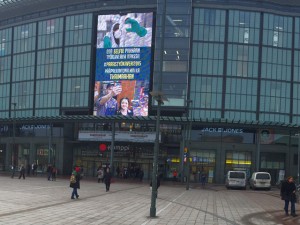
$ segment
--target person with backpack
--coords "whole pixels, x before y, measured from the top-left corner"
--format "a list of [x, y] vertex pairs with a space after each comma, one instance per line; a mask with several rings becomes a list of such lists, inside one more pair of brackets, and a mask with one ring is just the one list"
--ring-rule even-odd
[[70, 187], [73, 188], [72, 194], [71, 195], [71, 199], [75, 199], [75, 196], [77, 200], [79, 198], [78, 191], [76, 190], [80, 189], [80, 168], [76, 166], [73, 171], [70, 178]]

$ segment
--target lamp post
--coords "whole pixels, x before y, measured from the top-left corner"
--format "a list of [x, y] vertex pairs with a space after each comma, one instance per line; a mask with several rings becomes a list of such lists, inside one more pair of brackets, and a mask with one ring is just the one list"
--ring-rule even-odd
[[[152, 185], [151, 202], [150, 213], [150, 217], [156, 217], [156, 209], [157, 187], [157, 169], [158, 167], [157, 162], [159, 146], [159, 142], [160, 122], [160, 116], [161, 104], [162, 106], [164, 100], [168, 100], [163, 96], [162, 89], [162, 79], [163, 63], [164, 57], [163, 53], [164, 49], [165, 27], [166, 11], [166, 0], [162, 0], [162, 4], [163, 4], [162, 8], [161, 19], [161, 31], [158, 35], [160, 38], [160, 51], [159, 58], [160, 62], [159, 64], [158, 83], [158, 87], [156, 92], [152, 91], [150, 93], [154, 99], [158, 102], [157, 110], [156, 125], [156, 136], [154, 149], [153, 160], [153, 164]], [[159, 9], [160, 5], [160, 2], [161, 1], [157, 0], [157, 6]]]
[[163, 101], [168, 99], [164, 98], [164, 97], [162, 92], [157, 92], [159, 91], [155, 92], [150, 92], [150, 93], [154, 99], [158, 102], [157, 112], [156, 123], [156, 134], [154, 150], [153, 159], [153, 164], [152, 183], [151, 203], [150, 212], [150, 217], [155, 217], [156, 215], [156, 208], [157, 188], [157, 180], [158, 160], [159, 143], [160, 123], [160, 117], [161, 105], [165, 104], [164, 103]]
[[13, 155], [12, 164], [15, 168], [16, 165], [16, 156], [15, 141], [15, 125], [16, 111], [16, 107], [17, 103], [11, 103], [13, 106], [13, 138], [12, 153]]
[[300, 184], [300, 180], [299, 182], [300, 176], [300, 170], [299, 172], [300, 168], [300, 131], [295, 135], [298, 136], [298, 150], [297, 148], [298, 152], [297, 167], [297, 178], [298, 184]]
[[[186, 144], [187, 148], [186, 159], [186, 177], [187, 175], [186, 184], [186, 190], [189, 190], [190, 180], [190, 145], [191, 134], [192, 124], [192, 115], [189, 114], [190, 120], [187, 126], [187, 131]], [[190, 104], [194, 102], [192, 100], [188, 100], [187, 103], [188, 111], [189, 113], [190, 111]]]

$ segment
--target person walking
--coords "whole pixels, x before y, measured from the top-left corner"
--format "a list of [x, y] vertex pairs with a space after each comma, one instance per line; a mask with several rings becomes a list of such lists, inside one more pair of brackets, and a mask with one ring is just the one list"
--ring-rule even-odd
[[205, 186], [206, 182], [206, 175], [207, 174], [203, 173], [201, 175], [201, 185], [204, 186]]
[[25, 174], [26, 170], [25, 172], [25, 167], [22, 165], [20, 169], [20, 171], [19, 180], [22, 176], [23, 178], [24, 180], [25, 178]]
[[52, 181], [56, 181], [57, 169], [55, 165], [52, 167]]
[[141, 182], [143, 181], [144, 173], [143, 169], [141, 169], [139, 173], [139, 178]]
[[15, 167], [15, 165], [11, 165], [11, 178], [14, 178], [15, 172], [16, 165]]
[[106, 192], [108, 192], [110, 188], [111, 181], [112, 175], [109, 168], [107, 168], [106, 173], [104, 175], [104, 180], [106, 187]]
[[173, 174], [173, 181], [177, 181], [177, 179], [178, 173], [176, 169], [174, 169]]
[[78, 167], [74, 167], [74, 169], [71, 175], [70, 182], [70, 187], [74, 189], [73, 190], [71, 195], [71, 199], [75, 199], [75, 196], [77, 200], [79, 198], [78, 191], [76, 190], [80, 189], [80, 168]]
[[101, 166], [99, 166], [97, 170], [98, 183], [100, 183], [100, 181], [103, 183], [104, 172]]
[[49, 164], [47, 168], [48, 180], [49, 182], [51, 180], [52, 174], [52, 168], [53, 168], [51, 164]]
[[286, 216], [290, 215], [288, 213], [289, 201], [291, 204], [291, 216], [295, 217], [297, 216], [295, 212], [296, 193], [296, 186], [294, 182], [294, 180], [292, 176], [289, 176], [286, 181], [283, 182], [281, 188], [281, 199], [285, 201], [284, 211]]

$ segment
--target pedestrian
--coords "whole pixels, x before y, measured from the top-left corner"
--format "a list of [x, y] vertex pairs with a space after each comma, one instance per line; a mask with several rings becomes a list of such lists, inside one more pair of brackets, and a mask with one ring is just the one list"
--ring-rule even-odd
[[75, 196], [77, 200], [79, 198], [78, 191], [76, 190], [80, 189], [80, 168], [76, 166], [75, 166], [73, 171], [71, 175], [70, 182], [70, 187], [73, 188], [72, 194], [71, 195], [71, 199], [75, 199]]
[[205, 186], [206, 182], [206, 175], [207, 174], [203, 173], [201, 175], [201, 185], [204, 186]]
[[27, 164], [27, 176], [30, 176], [31, 167], [30, 164]]
[[19, 180], [22, 176], [24, 180], [25, 178], [25, 168], [22, 164], [20, 170]]
[[50, 181], [52, 174], [52, 166], [50, 163], [47, 168], [48, 180], [49, 181]]
[[141, 182], [143, 181], [144, 173], [143, 169], [141, 169], [139, 173], [139, 178]]
[[34, 163], [33, 174], [35, 174], [37, 177], [37, 165], [38, 164]]
[[104, 175], [104, 180], [106, 187], [106, 192], [108, 192], [110, 188], [111, 181], [112, 175], [109, 168], [107, 168], [106, 173]]
[[177, 181], [177, 179], [178, 173], [176, 169], [174, 169], [173, 174], [173, 181]]
[[120, 170], [119, 165], [116, 169], [117, 176], [118, 178], [120, 174]]
[[100, 183], [100, 181], [103, 183], [104, 172], [101, 166], [99, 166], [97, 170], [98, 183]]
[[52, 167], [52, 176], [51, 174], [52, 178], [52, 181], [56, 181], [57, 169], [55, 165]]
[[15, 172], [15, 168], [16, 166], [15, 165], [11, 165], [11, 178], [14, 178]]
[[31, 171], [33, 177], [34, 175], [34, 169], [35, 163], [33, 162], [31, 166]]
[[285, 214], [286, 216], [290, 215], [288, 213], [289, 201], [291, 204], [291, 216], [295, 217], [297, 216], [295, 212], [296, 193], [296, 186], [294, 182], [294, 180], [292, 176], [289, 176], [286, 181], [283, 182], [281, 188], [281, 199], [285, 201], [285, 207], [284, 205]]

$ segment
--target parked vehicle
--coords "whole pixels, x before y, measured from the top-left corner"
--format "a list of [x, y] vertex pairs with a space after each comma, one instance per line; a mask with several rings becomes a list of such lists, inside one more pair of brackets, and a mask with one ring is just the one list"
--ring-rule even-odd
[[250, 188], [254, 189], [252, 190], [259, 189], [266, 189], [270, 190], [271, 188], [271, 175], [267, 172], [254, 172], [251, 177], [249, 183], [250, 181]]
[[244, 171], [228, 171], [226, 176], [225, 185], [227, 189], [232, 188], [242, 188], [246, 190], [247, 183], [246, 180], [246, 172]]

